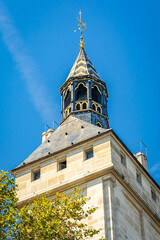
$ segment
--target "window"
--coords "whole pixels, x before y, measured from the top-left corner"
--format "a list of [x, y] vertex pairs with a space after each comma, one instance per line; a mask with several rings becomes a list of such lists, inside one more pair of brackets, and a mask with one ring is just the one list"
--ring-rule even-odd
[[142, 184], [141, 174], [138, 172], [136, 174], [137, 182], [140, 184]]
[[58, 169], [61, 170], [66, 168], [67, 166], [67, 161], [65, 159], [64, 161], [60, 161], [59, 164], [59, 165]]
[[79, 102], [76, 106], [76, 110], [80, 110], [80, 105]]
[[100, 113], [101, 113], [101, 108], [99, 107], [97, 107], [97, 112]]
[[87, 99], [87, 89], [83, 83], [80, 83], [77, 89], [76, 90], [76, 100], [82, 100]]
[[156, 193], [152, 188], [151, 190], [151, 195], [152, 199], [156, 202]]
[[64, 108], [66, 108], [71, 102], [71, 92], [68, 88], [67, 93], [65, 97], [64, 104]]
[[83, 103], [82, 108], [85, 109], [87, 108], [87, 104], [85, 103]]
[[40, 169], [36, 170], [35, 169], [32, 173], [32, 181], [38, 180], [40, 177]]
[[68, 114], [68, 111], [66, 109], [65, 116], [66, 118]]
[[125, 156], [121, 154], [121, 162], [126, 168], [126, 157]]
[[97, 101], [95, 102], [101, 103], [101, 95], [99, 91], [98, 92], [98, 87], [95, 85], [96, 86], [92, 87], [92, 100]]
[[102, 127], [102, 124], [98, 122], [95, 124], [100, 127]]
[[93, 156], [93, 148], [86, 150], [85, 153], [86, 157], [85, 155], [86, 160], [92, 158]]
[[92, 108], [95, 112], [96, 109], [95, 104], [92, 104]]

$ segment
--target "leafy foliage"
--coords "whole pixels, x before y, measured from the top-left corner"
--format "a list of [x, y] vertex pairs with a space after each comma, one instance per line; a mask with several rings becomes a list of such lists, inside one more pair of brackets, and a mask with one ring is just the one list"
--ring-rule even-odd
[[57, 193], [53, 200], [48, 199], [47, 196], [38, 197], [32, 204], [25, 206], [18, 210], [16, 210], [17, 200], [15, 192], [15, 185], [14, 178], [9, 176], [8, 173], [1, 171], [0, 174], [0, 239], [10, 239], [23, 240], [27, 239], [36, 240], [34, 239], [43, 240], [43, 239], [48, 240], [52, 239], [55, 240], [66, 240], [73, 239], [77, 240], [88, 239], [87, 237], [92, 237], [100, 232], [100, 229], [97, 230], [88, 228], [85, 221], [90, 215], [96, 211], [96, 207], [91, 207], [84, 210], [87, 202], [89, 198], [83, 196], [78, 188], [75, 188], [73, 194], [69, 195], [65, 195], [62, 193]]
[[17, 217], [16, 207], [17, 201], [15, 190], [16, 187], [14, 179], [11, 174], [6, 172], [0, 171], [0, 239], [10, 239], [11, 234], [12, 236], [13, 227], [16, 221]]

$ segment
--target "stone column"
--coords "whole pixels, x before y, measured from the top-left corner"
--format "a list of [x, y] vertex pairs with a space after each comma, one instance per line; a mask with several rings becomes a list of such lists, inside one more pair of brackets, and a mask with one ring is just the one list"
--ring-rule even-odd
[[115, 222], [114, 205], [113, 191], [115, 180], [114, 178], [111, 174], [107, 176], [103, 179], [103, 190], [104, 202], [104, 206], [105, 224], [105, 239], [110, 240], [116, 240], [115, 231]]

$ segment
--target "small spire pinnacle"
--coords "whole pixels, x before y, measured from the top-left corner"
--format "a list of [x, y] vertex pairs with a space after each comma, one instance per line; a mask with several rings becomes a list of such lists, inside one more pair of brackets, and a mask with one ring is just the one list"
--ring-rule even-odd
[[[77, 16], [78, 22], [79, 20], [78, 27], [78, 28], [80, 31], [81, 36], [80, 37], [80, 49], [84, 49], [84, 45], [83, 38], [84, 35], [83, 32], [86, 28], [86, 23], [84, 23], [81, 19], [81, 9], [79, 12], [80, 17], [78, 18]], [[77, 31], [76, 29], [75, 32]]]

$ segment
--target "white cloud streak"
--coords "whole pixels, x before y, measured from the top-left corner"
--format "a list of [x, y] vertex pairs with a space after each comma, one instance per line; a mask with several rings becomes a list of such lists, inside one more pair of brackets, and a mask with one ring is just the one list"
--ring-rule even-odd
[[12, 20], [4, 5], [0, 1], [0, 32], [2, 33], [2, 37], [4, 42], [8, 49], [13, 59], [20, 74], [22, 79], [24, 80], [29, 94], [32, 102], [44, 121], [50, 121], [54, 119], [53, 107], [51, 103], [53, 102], [49, 96], [46, 86], [41, 82], [45, 82], [44, 81], [41, 76], [35, 63], [30, 55], [29, 53], [28, 55], [27, 49], [23, 40], [15, 26]]
[[160, 162], [157, 163], [150, 168], [150, 173], [153, 174], [154, 174], [158, 171], [160, 175]]

